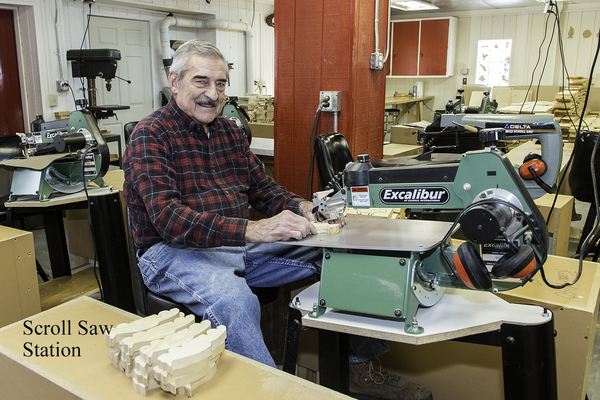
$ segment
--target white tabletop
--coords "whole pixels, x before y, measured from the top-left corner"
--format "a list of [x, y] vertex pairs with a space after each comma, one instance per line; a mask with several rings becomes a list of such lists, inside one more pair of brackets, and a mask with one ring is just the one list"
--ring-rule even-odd
[[[29, 195], [19, 196], [14, 202], [5, 202], [4, 205], [8, 208], [44, 208], [61, 205], [75, 203], [88, 200], [87, 199], [84, 189], [75, 193], [68, 194], [55, 191], [49, 197], [48, 201], [39, 201], [38, 196], [33, 196]], [[102, 187], [88, 186], [87, 191], [89, 197], [96, 196], [107, 195], [116, 190], [111, 186]]]
[[274, 139], [268, 138], [257, 137], [253, 137], [251, 142], [250, 149], [253, 153], [257, 155], [270, 156], [274, 156]]
[[422, 334], [416, 335], [404, 332], [405, 323], [398, 320], [353, 314], [329, 309], [319, 318], [313, 318], [308, 315], [318, 301], [319, 283], [315, 283], [300, 293], [291, 301], [291, 305], [303, 312], [303, 326], [376, 338], [417, 345], [448, 340], [480, 333], [489, 332], [499, 329], [504, 322], [521, 325], [535, 325], [544, 323], [552, 319], [552, 313], [539, 306], [511, 304], [491, 293], [471, 290], [448, 289], [437, 304], [428, 308], [420, 308], [417, 314], [418, 324], [425, 329]]

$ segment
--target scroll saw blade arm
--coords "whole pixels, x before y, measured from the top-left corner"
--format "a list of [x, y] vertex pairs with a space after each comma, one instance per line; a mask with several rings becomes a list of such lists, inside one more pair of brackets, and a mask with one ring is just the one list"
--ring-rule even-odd
[[316, 213], [317, 220], [332, 220], [336, 220], [344, 215], [345, 209], [347, 205], [346, 192], [344, 188], [343, 188], [330, 197], [326, 197], [333, 192], [333, 189], [317, 192], [313, 194], [313, 213]]

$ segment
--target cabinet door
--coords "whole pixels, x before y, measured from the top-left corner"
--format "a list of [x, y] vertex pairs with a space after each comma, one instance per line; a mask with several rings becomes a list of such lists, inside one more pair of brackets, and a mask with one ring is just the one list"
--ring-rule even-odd
[[446, 75], [448, 45], [449, 19], [439, 19], [437, 20], [421, 20], [421, 35], [419, 61], [419, 68], [418, 75], [422, 76], [439, 75]]
[[393, 23], [393, 31], [392, 64], [392, 75], [403, 76], [416, 76], [418, 72], [419, 37], [419, 21], [410, 21], [408, 22], [397, 22]]

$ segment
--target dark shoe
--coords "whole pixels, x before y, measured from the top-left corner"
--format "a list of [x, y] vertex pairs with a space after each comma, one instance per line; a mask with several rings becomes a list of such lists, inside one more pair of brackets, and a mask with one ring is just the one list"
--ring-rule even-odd
[[349, 388], [351, 393], [362, 394], [381, 399], [392, 400], [432, 400], [432, 395], [430, 390], [407, 379], [383, 370], [378, 359], [374, 359], [363, 363], [355, 364], [350, 364], [349, 383]]

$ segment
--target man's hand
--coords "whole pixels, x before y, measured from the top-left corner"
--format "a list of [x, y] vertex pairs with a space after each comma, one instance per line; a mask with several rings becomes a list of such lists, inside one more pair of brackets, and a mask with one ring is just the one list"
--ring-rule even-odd
[[288, 210], [284, 210], [283, 212], [273, 217], [256, 221], [249, 221], [245, 237], [247, 243], [272, 243], [280, 240], [293, 239], [299, 240], [310, 234], [317, 234], [316, 228], [312, 225], [307, 217], [298, 215]]

